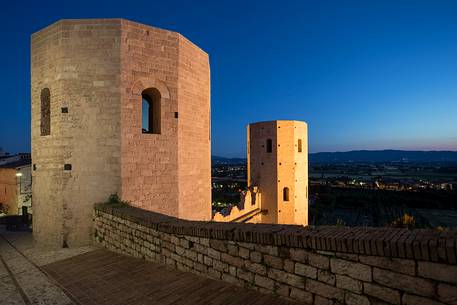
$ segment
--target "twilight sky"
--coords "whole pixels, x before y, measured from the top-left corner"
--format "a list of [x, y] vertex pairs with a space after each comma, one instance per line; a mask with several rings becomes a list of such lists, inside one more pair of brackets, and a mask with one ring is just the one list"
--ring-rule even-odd
[[246, 123], [277, 119], [305, 120], [309, 125], [309, 152], [367, 149], [457, 150], [457, 1], [338, 1], [234, 1], [152, 1], [89, 1], [4, 1], [0, 13], [0, 26], [2, 33], [0, 48], [1, 69], [0, 78], [0, 147], [9, 152], [30, 151], [30, 34], [59, 19], [66, 18], [124, 18], [155, 26], [180, 32], [210, 54], [212, 84], [212, 154], [224, 156], [245, 156]]

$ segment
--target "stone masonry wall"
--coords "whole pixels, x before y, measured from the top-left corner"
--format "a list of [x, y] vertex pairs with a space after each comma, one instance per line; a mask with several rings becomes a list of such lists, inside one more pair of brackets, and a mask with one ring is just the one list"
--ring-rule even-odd
[[437, 232], [425, 230], [413, 230], [386, 228], [364, 228], [320, 227], [311, 229], [300, 226], [187, 221], [123, 205], [96, 205], [94, 217], [96, 241], [108, 249], [168, 265], [179, 270], [188, 271], [268, 293], [274, 293], [304, 304], [360, 304], [364, 305], [399, 304], [409, 305], [420, 304], [457, 304], [457, 231]]

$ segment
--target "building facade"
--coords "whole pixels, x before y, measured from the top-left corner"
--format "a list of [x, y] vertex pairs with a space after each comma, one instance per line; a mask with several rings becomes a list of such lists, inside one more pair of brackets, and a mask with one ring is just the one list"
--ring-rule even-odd
[[0, 214], [3, 213], [10, 215], [22, 215], [23, 207], [27, 207], [27, 213], [32, 214], [32, 183], [30, 159], [24, 159], [0, 165]]
[[94, 203], [103, 201], [116, 192], [121, 198], [135, 206], [184, 219], [199, 220], [211, 220], [210, 101], [210, 72], [208, 55], [180, 34], [121, 19], [92, 19], [88, 20], [61, 20], [32, 35], [32, 144], [34, 219], [34, 237], [38, 244], [63, 247], [90, 243], [92, 239], [92, 210]]

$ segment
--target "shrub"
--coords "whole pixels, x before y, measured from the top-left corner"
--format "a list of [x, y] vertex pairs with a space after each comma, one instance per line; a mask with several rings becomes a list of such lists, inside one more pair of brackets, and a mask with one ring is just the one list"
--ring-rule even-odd
[[408, 214], [409, 213], [405, 213], [403, 216], [398, 218], [392, 222], [391, 226], [399, 228], [406, 228], [411, 229], [415, 228], [415, 220], [413, 216]]
[[121, 200], [117, 194], [116, 192], [115, 194], [111, 194], [108, 199], [107, 203], [113, 205], [127, 205], [130, 204], [126, 201]]

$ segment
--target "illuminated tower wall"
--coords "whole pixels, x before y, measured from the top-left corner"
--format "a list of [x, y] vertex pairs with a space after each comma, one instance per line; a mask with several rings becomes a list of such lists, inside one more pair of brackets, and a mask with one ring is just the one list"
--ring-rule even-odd
[[[134, 206], [185, 219], [211, 220], [210, 101], [210, 72], [208, 55], [197, 46], [178, 33], [160, 29], [122, 19], [83, 19], [79, 20], [61, 20], [32, 35], [31, 61], [33, 196], [34, 217], [33, 222], [34, 237], [38, 244], [61, 247], [88, 244], [92, 239], [92, 216], [94, 203], [105, 201], [114, 192]], [[142, 125], [142, 101], [146, 97], [150, 103], [152, 127], [146, 133]]]
[[306, 122], [279, 120], [249, 124], [247, 129], [248, 147], [248, 186], [258, 186], [261, 197], [261, 206], [263, 211], [260, 222], [265, 223], [292, 224], [308, 225], [308, 134]]

